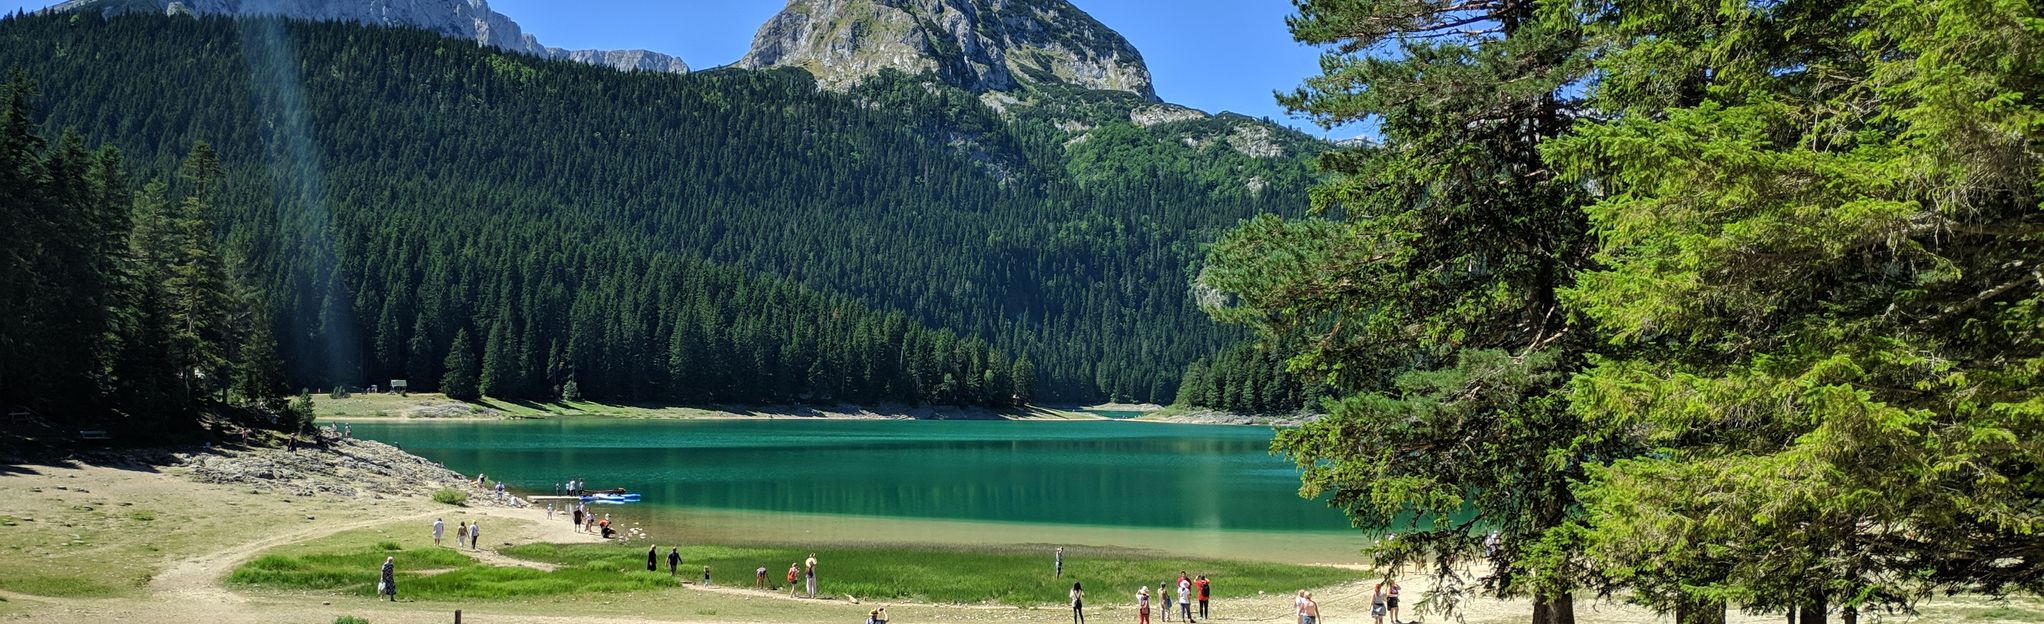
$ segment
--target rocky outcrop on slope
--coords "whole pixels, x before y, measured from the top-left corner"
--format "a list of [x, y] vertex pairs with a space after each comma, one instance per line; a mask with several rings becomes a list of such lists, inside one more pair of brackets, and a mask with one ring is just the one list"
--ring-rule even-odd
[[564, 59], [630, 71], [634, 70], [685, 73], [690, 69], [682, 60], [669, 55], [643, 50], [567, 50], [545, 46], [511, 19], [492, 10], [485, 0], [67, 0], [48, 9], [57, 12], [97, 11], [103, 14], [145, 10], [175, 15], [277, 16], [310, 20], [351, 21], [374, 25], [411, 27], [543, 58]]
[[933, 73], [947, 82], [975, 92], [1012, 91], [1028, 85], [1060, 85], [1130, 92], [1150, 101], [1156, 99], [1150, 75], [1139, 53], [1123, 37], [1064, 0], [791, 0], [785, 9], [760, 28], [749, 51], [736, 65], [747, 68], [800, 67], [815, 75], [824, 86], [840, 90], [887, 69], [910, 74]]
[[191, 478], [198, 482], [247, 486], [253, 490], [300, 495], [328, 494], [351, 497], [425, 497], [445, 487], [468, 492], [470, 505], [495, 505], [513, 502], [513, 498], [499, 503], [492, 492], [488, 492], [441, 465], [380, 442], [352, 440], [330, 440], [326, 446], [308, 446], [290, 450], [279, 448], [218, 448], [202, 452], [177, 454], [177, 464], [190, 471]]

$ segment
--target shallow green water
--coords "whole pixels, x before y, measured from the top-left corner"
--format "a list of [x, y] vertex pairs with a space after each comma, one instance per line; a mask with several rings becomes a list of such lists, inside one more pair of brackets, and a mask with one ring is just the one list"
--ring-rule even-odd
[[[904, 539], [949, 532], [977, 541], [1051, 541], [1082, 534], [1098, 545], [1148, 547], [1203, 542], [1210, 554], [1227, 554], [1260, 532], [1266, 541], [1319, 535], [1344, 540], [1353, 536], [1341, 514], [1320, 502], [1297, 498], [1297, 472], [1285, 459], [1269, 455], [1270, 428], [1166, 425], [1133, 422], [756, 420], [645, 421], [629, 420], [542, 420], [536, 421], [353, 424], [355, 435], [390, 442], [471, 476], [479, 471], [523, 493], [549, 494], [556, 482], [578, 477], [599, 488], [623, 487], [644, 494], [644, 503], [601, 508], [647, 526], [675, 527], [686, 517], [719, 519], [713, 523], [814, 534], [818, 524], [841, 524], [877, 538]], [[1112, 532], [1098, 529], [1153, 529], [1165, 532]]]

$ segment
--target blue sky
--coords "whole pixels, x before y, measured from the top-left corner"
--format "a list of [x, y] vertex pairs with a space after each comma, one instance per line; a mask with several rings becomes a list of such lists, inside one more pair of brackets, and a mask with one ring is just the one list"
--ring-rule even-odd
[[[1282, 20], [1293, 11], [1289, 0], [1071, 0], [1074, 4], [1129, 39], [1144, 54], [1158, 93], [1164, 100], [1213, 112], [1228, 111], [1273, 119], [1319, 136], [1347, 138], [1363, 133], [1354, 125], [1326, 132], [1304, 120], [1290, 117], [1273, 99], [1273, 91], [1290, 90], [1318, 69], [1318, 51], [1291, 40]], [[567, 48], [643, 48], [677, 55], [698, 70], [729, 63], [743, 55], [759, 25], [785, 5], [785, 0], [489, 0], [493, 9], [512, 18], [546, 45]], [[9, 13], [22, 6], [33, 8], [54, 4], [49, 0], [0, 0]]]

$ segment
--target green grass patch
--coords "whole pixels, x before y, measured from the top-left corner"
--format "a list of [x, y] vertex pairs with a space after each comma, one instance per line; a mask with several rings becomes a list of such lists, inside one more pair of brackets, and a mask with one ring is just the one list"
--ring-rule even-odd
[[[1216, 597], [1254, 595], [1259, 591], [1288, 594], [1302, 588], [1324, 587], [1360, 578], [1354, 572], [1332, 568], [1264, 563], [1159, 557], [1124, 551], [1069, 550], [1064, 578], [1053, 578], [1049, 555], [1042, 549], [998, 548], [901, 547], [841, 547], [819, 552], [819, 592], [835, 596], [855, 596], [863, 600], [901, 600], [944, 603], [1063, 604], [1073, 581], [1081, 582], [1100, 600], [1132, 599], [1136, 587], [1175, 579], [1179, 571], [1209, 575], [1218, 591]], [[750, 587], [755, 567], [767, 566], [771, 584], [784, 587], [787, 565], [805, 558], [808, 551], [790, 547], [762, 546], [684, 546], [682, 575], [695, 579], [706, 564], [720, 583]], [[607, 544], [530, 544], [501, 550], [506, 555], [578, 569], [644, 574], [645, 549]]]
[[343, 615], [336, 618], [333, 624], [369, 624], [369, 621], [363, 618]]
[[2033, 622], [2044, 621], [2044, 611], [2031, 610], [2009, 605], [1997, 605], [1992, 607], [1966, 609], [1962, 612], [1967, 620]]
[[[1265, 563], [1174, 558], [1128, 551], [1069, 549], [1065, 577], [1052, 578], [1049, 555], [1041, 548], [889, 547], [835, 547], [819, 551], [819, 592], [833, 597], [942, 603], [1063, 604], [1072, 582], [1083, 582], [1098, 600], [1129, 600], [1137, 586], [1174, 580], [1180, 570], [1213, 577], [1218, 598], [1256, 595], [1259, 591], [1288, 594], [1302, 588], [1324, 587], [1359, 579], [1355, 572], [1332, 568]], [[383, 557], [395, 556], [399, 596], [424, 600], [482, 600], [646, 591], [676, 586], [666, 571], [646, 572], [644, 547], [609, 544], [530, 544], [500, 549], [502, 555], [554, 565], [554, 570], [485, 565], [454, 549], [412, 546], [390, 551], [390, 541], [356, 537], [322, 546], [309, 544], [266, 554], [239, 567], [228, 577], [231, 584], [251, 588], [320, 591], [373, 597]], [[754, 568], [767, 566], [770, 586], [784, 592], [787, 564], [804, 558], [808, 551], [794, 546], [700, 546], [683, 547], [682, 578], [694, 582], [708, 564], [718, 584], [751, 587]], [[665, 568], [665, 548], [659, 563]]]
[[443, 488], [432, 493], [432, 499], [436, 502], [449, 505], [458, 506], [463, 506], [467, 501], [468, 495], [462, 491], [451, 488]]
[[0, 589], [23, 594], [54, 597], [94, 598], [118, 596], [124, 592], [123, 588], [89, 577], [50, 574], [46, 575], [20, 576], [12, 577], [0, 576]]

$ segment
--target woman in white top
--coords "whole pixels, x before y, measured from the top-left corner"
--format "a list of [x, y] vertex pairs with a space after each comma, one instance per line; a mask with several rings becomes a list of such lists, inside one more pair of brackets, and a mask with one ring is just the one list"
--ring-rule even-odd
[[1073, 618], [1074, 624], [1083, 624], [1084, 620], [1083, 611], [1083, 600], [1084, 592], [1080, 583], [1075, 582], [1070, 592], [1071, 605], [1073, 610]]
[[1136, 597], [1138, 608], [1138, 624], [1150, 624], [1150, 610], [1151, 604], [1149, 592], [1146, 585], [1139, 587], [1136, 593]]

